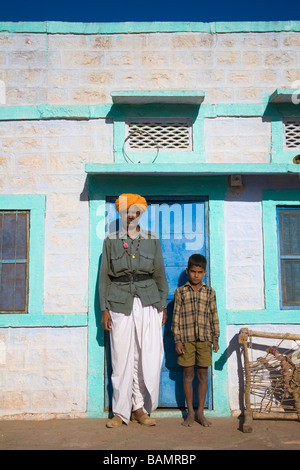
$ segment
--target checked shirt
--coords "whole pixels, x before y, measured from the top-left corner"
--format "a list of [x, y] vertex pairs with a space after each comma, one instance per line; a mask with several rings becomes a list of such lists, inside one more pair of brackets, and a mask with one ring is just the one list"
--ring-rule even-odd
[[174, 296], [174, 306], [172, 324], [172, 329], [175, 343], [181, 341], [182, 343], [190, 341], [211, 341], [218, 340], [220, 334], [215, 292], [213, 288], [203, 283], [201, 287], [198, 291], [194, 290], [188, 281], [186, 284], [176, 289]]

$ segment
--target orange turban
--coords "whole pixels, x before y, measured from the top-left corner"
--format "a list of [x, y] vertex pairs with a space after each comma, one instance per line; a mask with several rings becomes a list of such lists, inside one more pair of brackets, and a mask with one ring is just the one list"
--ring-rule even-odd
[[135, 194], [121, 194], [115, 203], [116, 209], [119, 213], [124, 211], [126, 210], [127, 211], [132, 205], [137, 206], [138, 210], [143, 213], [144, 212], [145, 212], [147, 207], [147, 203], [145, 198], [139, 195]]

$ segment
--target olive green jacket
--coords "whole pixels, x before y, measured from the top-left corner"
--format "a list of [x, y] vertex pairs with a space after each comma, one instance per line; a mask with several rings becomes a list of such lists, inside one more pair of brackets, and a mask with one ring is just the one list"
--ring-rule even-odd
[[[99, 293], [101, 310], [110, 310], [129, 315], [132, 310], [134, 296], [138, 296], [144, 306], [154, 305], [159, 311], [167, 305], [168, 285], [166, 277], [160, 241], [158, 237], [153, 233], [141, 229], [137, 237], [134, 239], [129, 238], [126, 232], [122, 230], [109, 235], [104, 241], [99, 278]], [[111, 278], [114, 278], [134, 273], [137, 274], [152, 274], [152, 279], [144, 280], [136, 282], [112, 282]], [[124, 248], [123, 244], [124, 242], [128, 244], [128, 248]]]

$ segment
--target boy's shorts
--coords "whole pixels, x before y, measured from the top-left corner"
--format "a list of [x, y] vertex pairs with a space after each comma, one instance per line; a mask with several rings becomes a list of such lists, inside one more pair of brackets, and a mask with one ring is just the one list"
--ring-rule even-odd
[[195, 365], [196, 362], [199, 367], [208, 367], [212, 365], [212, 361], [211, 342], [209, 341], [195, 341], [191, 342], [187, 342], [183, 343], [185, 353], [178, 356], [178, 364], [185, 367], [189, 367]]

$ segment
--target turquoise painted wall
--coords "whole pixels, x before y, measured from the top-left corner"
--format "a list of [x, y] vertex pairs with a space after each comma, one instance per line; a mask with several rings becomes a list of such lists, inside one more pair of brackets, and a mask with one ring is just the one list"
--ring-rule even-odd
[[106, 34], [129, 33], [158, 32], [183, 32], [187, 31], [198, 32], [224, 33], [225, 32], [255, 32], [288, 31], [300, 31], [300, 21], [294, 20], [290, 21], [262, 21], [240, 22], [211, 22], [207, 23], [199, 22], [135, 22], [113, 23], [77, 23], [48, 21], [42, 22], [0, 22], [0, 31], [19, 32], [51, 33], [74, 34]]

